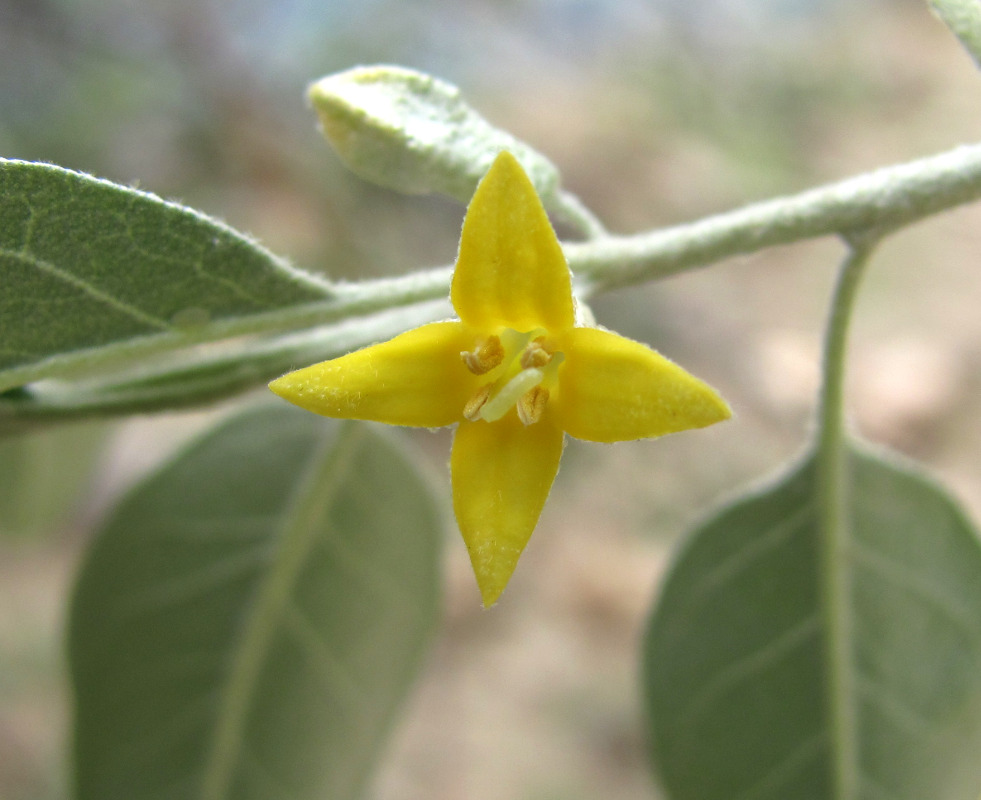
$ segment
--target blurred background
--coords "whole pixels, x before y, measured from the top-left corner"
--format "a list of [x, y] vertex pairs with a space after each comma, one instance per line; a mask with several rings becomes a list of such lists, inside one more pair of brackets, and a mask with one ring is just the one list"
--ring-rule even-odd
[[[453, 262], [463, 208], [445, 199], [402, 197], [365, 184], [345, 171], [320, 138], [304, 98], [305, 85], [324, 74], [362, 63], [397, 63], [432, 72], [460, 86], [475, 108], [554, 159], [567, 184], [617, 232], [633, 232], [687, 220], [981, 139], [981, 74], [922, 0], [527, 0], [441, 2], [398, 0], [0, 0], [0, 156], [55, 162], [185, 202], [254, 235], [302, 267], [346, 278], [391, 274]], [[717, 387], [734, 405], [735, 420], [707, 431], [610, 447], [570, 443], [549, 506], [501, 604], [484, 613], [457, 533], [448, 532], [446, 616], [430, 657], [368, 792], [376, 800], [530, 800], [658, 797], [646, 761], [638, 687], [637, 644], [666, 559], [686, 527], [739, 487], [766, 476], [802, 450], [810, 434], [821, 327], [841, 246], [830, 239], [773, 250], [596, 300], [593, 311], [603, 324], [652, 345]], [[64, 797], [69, 703], [63, 664], [64, 610], [79, 552], [109, 502], [181, 441], [222, 413], [222, 409], [60, 429], [0, 445], [0, 799], [51, 800]], [[981, 519], [981, 272], [981, 208], [974, 206], [922, 223], [886, 242], [870, 269], [853, 333], [848, 396], [857, 428], [867, 436], [928, 464]], [[449, 432], [409, 435], [446, 486]], [[26, 505], [24, 487], [41, 500]]]

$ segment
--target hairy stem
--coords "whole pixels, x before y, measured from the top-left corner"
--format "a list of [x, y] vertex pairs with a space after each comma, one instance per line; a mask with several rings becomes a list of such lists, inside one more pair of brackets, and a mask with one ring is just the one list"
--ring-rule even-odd
[[737, 255], [755, 252], [769, 247], [832, 234], [851, 236], [867, 231], [890, 232], [936, 213], [981, 198], [981, 145], [971, 145], [905, 164], [888, 167], [791, 196], [773, 199], [691, 223], [629, 237], [615, 237], [566, 246], [566, 252], [575, 273], [583, 281], [586, 294], [672, 275]]
[[[691, 223], [631, 236], [602, 235], [594, 225], [592, 240], [564, 245], [580, 296], [586, 298], [604, 290], [653, 280], [773, 246], [826, 235], [854, 237], [873, 230], [882, 235], [933, 214], [981, 198], [981, 145], [971, 145], [919, 160], [879, 170], [795, 195], [767, 201]], [[146, 368], [148, 357], [174, 354], [196, 344], [219, 341], [247, 334], [285, 334], [319, 326], [349, 324], [377, 313], [446, 298], [452, 271], [448, 266], [397, 277], [333, 286], [334, 296], [324, 301], [205, 325], [190, 334], [166, 333], [132, 340], [96, 350], [69, 353], [0, 373], [0, 391], [38, 380], [84, 374], [87, 379], [93, 370]], [[43, 413], [30, 391], [0, 394], [0, 432], [30, 421], [32, 409], [49, 421], [101, 413], [127, 413], [161, 406], [150, 393], [108, 398], [105, 407], [88, 391], [81, 407], [73, 407], [70, 383], [59, 388], [57, 402], [50, 402]], [[202, 402], [241, 392], [250, 382], [241, 378], [248, 366], [248, 350], [222, 358], [220, 369], [210, 370], [207, 383], [194, 382], [191, 402]], [[173, 406], [181, 405], [180, 375], [187, 365], [149, 365], [153, 380], [168, 384]], [[296, 343], [284, 342], [280, 353], [272, 343], [262, 353], [271, 371], [288, 362]], [[362, 340], [347, 343], [353, 348], [382, 338], [382, 330], [364, 326]], [[254, 376], [252, 385], [257, 385], [269, 373]]]

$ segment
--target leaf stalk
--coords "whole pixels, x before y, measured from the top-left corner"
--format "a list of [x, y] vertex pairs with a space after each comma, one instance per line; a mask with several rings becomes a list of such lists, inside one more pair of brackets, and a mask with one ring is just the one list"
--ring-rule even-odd
[[855, 703], [851, 568], [853, 558], [849, 520], [850, 493], [849, 458], [844, 408], [844, 386], [848, 330], [861, 278], [878, 238], [865, 237], [849, 240], [849, 251], [841, 266], [833, 295], [823, 354], [823, 379], [820, 401], [815, 464], [821, 604], [825, 636], [825, 666], [828, 725], [831, 737], [834, 796], [837, 800], [855, 800], [858, 796], [858, 735]]

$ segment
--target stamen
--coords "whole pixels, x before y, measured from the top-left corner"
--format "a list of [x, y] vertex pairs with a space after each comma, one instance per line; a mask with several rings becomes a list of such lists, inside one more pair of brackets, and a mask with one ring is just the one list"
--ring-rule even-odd
[[490, 397], [493, 384], [487, 384], [478, 389], [466, 404], [463, 411], [463, 416], [470, 421], [475, 421], [480, 418], [482, 409]]
[[471, 352], [461, 352], [461, 357], [467, 367], [473, 374], [482, 375], [492, 370], [504, 362], [505, 350], [499, 337], [495, 335], [490, 335]]
[[552, 354], [546, 346], [544, 336], [540, 336], [529, 343], [521, 355], [520, 362], [522, 368], [525, 369], [532, 367], [542, 367], [548, 364], [552, 358]]
[[511, 407], [515, 405], [521, 397], [542, 381], [544, 374], [541, 369], [530, 368], [521, 371], [510, 380], [496, 395], [485, 402], [480, 412], [480, 417], [489, 422], [493, 422], [503, 417]]
[[513, 407], [524, 425], [534, 424], [543, 417], [550, 395], [557, 385], [557, 372], [564, 359], [563, 353], [555, 351], [544, 329], [540, 328], [524, 332], [505, 327], [498, 335], [490, 335], [479, 340], [471, 352], [461, 352], [461, 358], [470, 372], [476, 375], [484, 375], [494, 371], [487, 383], [476, 391], [464, 406], [463, 417], [469, 421], [483, 420], [491, 423], [502, 419]]
[[516, 410], [519, 418], [524, 425], [530, 425], [539, 421], [544, 413], [549, 397], [549, 390], [539, 385], [526, 392], [518, 401], [516, 405]]

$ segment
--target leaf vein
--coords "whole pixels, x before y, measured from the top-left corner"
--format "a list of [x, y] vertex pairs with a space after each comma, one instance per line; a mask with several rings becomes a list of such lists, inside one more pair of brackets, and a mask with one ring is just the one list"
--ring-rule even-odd
[[127, 765], [130, 771], [138, 773], [154, 763], [160, 755], [190, 736], [195, 726], [206, 725], [214, 712], [215, 693], [204, 693], [191, 700], [186, 700], [182, 703], [171, 707], [171, 716], [155, 720], [153, 726], [145, 726], [116, 745], [114, 754], [120, 763]]
[[243, 755], [249, 716], [271, 643], [280, 630], [291, 594], [316, 540], [321, 538], [324, 511], [344, 478], [349, 464], [359, 446], [360, 428], [345, 426], [335, 441], [325, 438], [309, 457], [306, 475], [295, 491], [292, 508], [276, 541], [277, 549], [269, 570], [257, 588], [257, 593], [232, 655], [229, 678], [223, 691], [216, 727], [211, 737], [200, 800], [227, 800]]
[[188, 600], [218, 587], [255, 569], [268, 559], [270, 550], [267, 543], [263, 542], [261, 547], [254, 547], [222, 560], [204, 564], [202, 568], [150, 587], [120, 602], [120, 607], [126, 610], [122, 613], [127, 617], [135, 617], [152, 610], [159, 610]]
[[819, 732], [806, 739], [787, 755], [751, 786], [737, 795], [733, 800], [762, 800], [767, 797], [777, 796], [776, 791], [802, 770], [809, 763], [817, 758], [825, 747], [827, 742], [825, 733]]
[[287, 629], [296, 643], [307, 652], [311, 664], [318, 673], [325, 688], [345, 707], [345, 711], [351, 713], [356, 707], [356, 703], [363, 697], [364, 692], [341, 657], [332, 650], [328, 643], [310, 621], [305, 612], [291, 600], [285, 607], [284, 620]]
[[711, 570], [694, 586], [689, 595], [689, 603], [694, 604], [702, 601], [724, 587], [756, 561], [791, 538], [809, 518], [813, 511], [811, 504], [806, 504], [791, 514], [776, 522], [758, 536], [748, 545], [740, 549]]
[[852, 542], [852, 550], [856, 564], [866, 568], [869, 572], [911, 594], [935, 608], [943, 618], [959, 631], [975, 650], [981, 650], [981, 639], [976, 629], [976, 621], [974, 615], [967, 609], [954, 602], [936, 586], [924, 580], [921, 575], [904, 564], [888, 558], [857, 542]]
[[767, 668], [776, 664], [800, 646], [816, 636], [820, 628], [820, 616], [812, 614], [789, 628], [756, 650], [727, 665], [720, 670], [701, 687], [678, 716], [678, 734], [675, 740], [675, 749], [682, 750], [686, 748], [690, 739], [695, 733], [697, 723], [709, 711], [718, 698], [747, 679]]
[[398, 583], [379, 569], [376, 563], [367, 559], [339, 536], [323, 537], [317, 544], [324, 552], [363, 580], [371, 589], [388, 598], [396, 606], [405, 610], [416, 609], [415, 601]]
[[862, 787], [862, 795], [871, 794], [872, 800], [897, 800], [900, 796], [891, 789], [882, 785], [878, 780], [869, 775], [867, 771], [859, 770], [859, 780]]
[[53, 264], [37, 257], [26, 250], [20, 252], [0, 247], [0, 254], [28, 261], [33, 267], [54, 277], [93, 299], [143, 324], [162, 331], [173, 332], [177, 329], [168, 322], [114, 296], [88, 282]]
[[243, 746], [243, 769], [248, 775], [247, 781], [254, 796], [273, 798], [277, 800], [296, 800], [301, 797], [295, 788], [286, 787], [282, 778], [274, 773], [250, 745], [246, 742]]
[[864, 697], [871, 705], [907, 733], [918, 738], [923, 738], [928, 736], [936, 730], [936, 724], [927, 717], [907, 704], [902, 702], [901, 698], [889, 692], [882, 684], [865, 677], [857, 677], [856, 682], [856, 688], [860, 696]]

